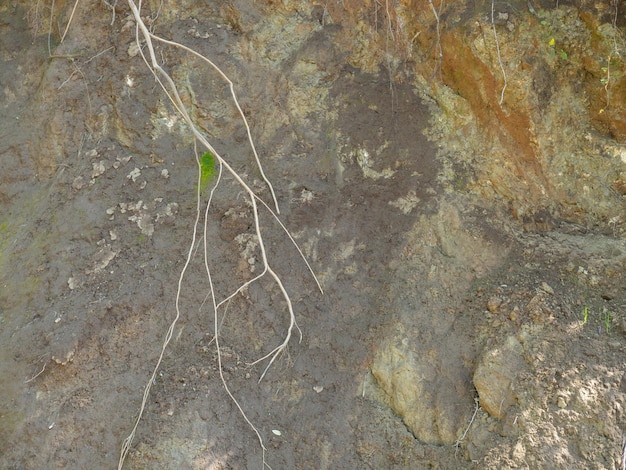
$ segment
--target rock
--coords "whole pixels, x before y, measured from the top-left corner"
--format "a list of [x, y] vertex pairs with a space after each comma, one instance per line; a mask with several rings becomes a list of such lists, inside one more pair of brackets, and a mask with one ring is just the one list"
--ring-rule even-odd
[[523, 347], [515, 336], [509, 336], [503, 345], [487, 351], [481, 358], [473, 378], [474, 385], [479, 395], [481, 407], [492, 416], [501, 420], [505, 415], [508, 408], [515, 402], [514, 388], [516, 376], [524, 369]]
[[492, 297], [491, 296], [487, 302], [487, 309], [492, 313], [496, 313], [498, 309], [501, 305], [503, 300], [499, 297], [495, 296]]
[[390, 341], [380, 348], [371, 369], [373, 375], [384, 396], [383, 401], [398, 414], [415, 437], [422, 442], [436, 445], [453, 444], [461, 434], [469, 419], [468, 413], [472, 410], [470, 394], [461, 377], [446, 373], [449, 368], [437, 364], [442, 360], [433, 356], [438, 353], [433, 350], [426, 352], [413, 350], [406, 340]]
[[83, 177], [84, 176], [79, 176], [74, 179], [72, 184], [72, 188], [77, 191], [83, 188], [88, 184]]
[[518, 321], [520, 317], [520, 312], [519, 307], [515, 306], [511, 312], [509, 314], [509, 319], [514, 322]]
[[554, 291], [552, 287], [548, 284], [546, 282], [542, 282], [540, 289], [544, 292], [550, 294], [550, 295], [554, 295]]

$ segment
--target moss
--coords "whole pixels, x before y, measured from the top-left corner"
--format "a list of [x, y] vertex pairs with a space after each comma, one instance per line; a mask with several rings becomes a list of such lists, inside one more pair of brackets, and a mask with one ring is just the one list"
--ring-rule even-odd
[[207, 151], [202, 156], [200, 163], [201, 170], [200, 185], [200, 191], [204, 190], [213, 178], [215, 174], [215, 158], [212, 153]]

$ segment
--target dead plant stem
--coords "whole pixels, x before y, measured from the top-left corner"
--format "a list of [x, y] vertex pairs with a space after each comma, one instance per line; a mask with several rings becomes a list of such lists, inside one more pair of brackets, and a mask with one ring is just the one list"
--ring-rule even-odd
[[49, 56], [52, 56], [51, 47], [51, 38], [53, 23], [53, 17], [55, 5], [55, 0], [52, 0], [51, 5], [50, 18], [49, 23], [49, 27], [47, 39], [47, 43]]
[[496, 28], [494, 18], [495, 0], [492, 0], [491, 7], [491, 23], [493, 31], [495, 42], [497, 54], [498, 61], [501, 71], [503, 78], [503, 85], [500, 97], [499, 104], [501, 107], [504, 99], [504, 94], [507, 87], [507, 78], [505, 70], [503, 65]]
[[606, 75], [604, 87], [606, 95], [606, 110], [610, 109], [611, 103], [610, 89], [611, 77], [611, 62], [614, 54], [617, 54], [619, 57], [619, 52], [617, 42], [617, 24], [616, 26], [618, 11], [618, 7], [617, 0], [612, 0], [612, 6], [614, 6], [614, 13], [612, 21], [613, 44], [613, 48], [610, 52], [607, 58]]
[[475, 406], [473, 414], [464, 432], [460, 438], [456, 441], [454, 445], [456, 449], [455, 454], [459, 447], [461, 442], [463, 441], [475, 419], [477, 413], [480, 406], [478, 397], [474, 399], [475, 402]]
[[78, 4], [80, 0], [76, 0], [73, 7], [71, 14], [63, 34], [61, 38], [60, 43], [63, 43], [71, 24]]
[[[440, 20], [440, 16], [437, 10], [434, 5], [432, 0], [429, 1], [430, 6], [436, 21], [436, 33], [437, 41], [436, 45], [438, 52], [438, 60], [436, 65], [431, 79], [435, 77], [440, 70], [442, 65], [443, 59], [443, 52], [441, 44], [441, 35]], [[439, 10], [440, 12], [443, 5], [443, 0], [440, 0]]]

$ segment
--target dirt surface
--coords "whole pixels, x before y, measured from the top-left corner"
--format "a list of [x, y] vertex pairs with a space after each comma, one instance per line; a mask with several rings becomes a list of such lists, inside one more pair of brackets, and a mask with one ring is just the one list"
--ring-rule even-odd
[[[622, 469], [626, 421], [626, 238], [626, 174], [623, 33], [626, 12], [620, 3], [509, 2], [493, 11], [489, 2], [462, 2], [433, 11], [429, 2], [271, 2], [147, 2], [141, 14], [156, 35], [185, 44], [214, 61], [232, 80], [265, 170], [276, 191], [281, 217], [321, 283], [323, 294], [290, 239], [265, 208], [260, 218], [268, 259], [289, 292], [299, 329], [259, 384], [267, 360], [251, 365], [281, 343], [289, 328], [289, 312], [279, 286], [267, 275], [247, 286], [219, 310], [221, 368], [228, 390], [220, 379], [202, 238], [193, 239], [198, 207], [198, 171], [192, 135], [137, 52], [134, 21], [126, 1], [112, 9], [103, 1], [79, 0], [67, 35], [61, 40], [75, 2], [5, 2], [0, 9], [0, 467], [14, 469], [117, 468], [123, 441], [130, 434], [178, 302], [180, 315], [157, 373], [124, 469], [262, 468], [263, 457], [272, 469], [557, 468]], [[271, 205], [271, 194], [255, 164], [245, 129], [226, 84], [208, 64], [174, 46], [158, 44], [156, 51], [198, 128], [258, 195]], [[250, 200], [231, 175], [225, 174], [212, 199], [207, 225], [208, 260], [218, 301], [264, 271]], [[227, 392], [231, 391], [264, 441], [266, 452]], [[200, 236], [210, 186], [200, 190]]]

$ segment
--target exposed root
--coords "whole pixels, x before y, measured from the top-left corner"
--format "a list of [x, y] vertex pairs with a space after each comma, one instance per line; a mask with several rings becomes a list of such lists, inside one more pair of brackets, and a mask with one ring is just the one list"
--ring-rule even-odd
[[503, 79], [503, 85], [500, 97], [499, 104], [501, 107], [504, 99], [504, 94], [507, 87], [507, 78], [505, 70], [503, 64], [500, 51], [499, 42], [495, 25], [494, 16], [494, 10], [495, 0], [492, 0], [491, 7], [491, 22], [495, 41], [498, 61], [502, 73]]
[[455, 456], [462, 441], [463, 441], [467, 434], [476, 417], [478, 410], [480, 406], [479, 400], [477, 397], [474, 399], [475, 403], [475, 408], [472, 416], [465, 430], [462, 435], [458, 438], [454, 444], [455, 448], [456, 448], [455, 452]]
[[[180, 114], [195, 137], [194, 146], [197, 141], [214, 156], [219, 166], [219, 174], [216, 182], [212, 188], [204, 213], [203, 247], [206, 273], [209, 283], [209, 293], [205, 301], [210, 299], [214, 318], [214, 338], [217, 355], [219, 375], [225, 390], [238, 409], [241, 415], [256, 435], [262, 450], [263, 467], [269, 467], [265, 461], [265, 447], [261, 434], [248, 417], [228, 387], [222, 371], [218, 313], [220, 308], [249, 285], [268, 273], [278, 286], [286, 303], [289, 314], [289, 324], [286, 335], [281, 343], [253, 364], [269, 359], [268, 363], [261, 375], [259, 381], [263, 379], [269, 368], [287, 346], [295, 329], [303, 336], [297, 325], [291, 300], [280, 277], [272, 268], [268, 260], [265, 245], [260, 226], [259, 203], [269, 211], [273, 218], [277, 220], [302, 257], [321, 291], [321, 286], [292, 236], [278, 218], [279, 208], [273, 188], [263, 171], [252, 137], [250, 127], [237, 99], [232, 82], [221, 69], [206, 57], [179, 43], [156, 36], [148, 29], [140, 15], [141, 1], [138, 7], [133, 0], [128, 1], [136, 23], [136, 40], [139, 45], [142, 38], [148, 51], [147, 57], [140, 48], [141, 56], [172, 104]], [[156, 57], [153, 40], [181, 49], [194, 55], [209, 65], [228, 83], [232, 97], [247, 131], [249, 144], [253, 151], [257, 166], [272, 196], [275, 212], [259, 197], [241, 177], [221, 156], [194, 124], [179, 94], [176, 84], [170, 76], [160, 65]], [[207, 227], [208, 214], [214, 193], [221, 180], [225, 169], [242, 188], [249, 198], [253, 213], [255, 232], [263, 264], [263, 271], [254, 278], [244, 283], [230, 295], [218, 302], [208, 261], [209, 249]], [[196, 245], [202, 204], [201, 197], [201, 162], [196, 151], [196, 158], [198, 166], [198, 185], [196, 218], [186, 260], [179, 277], [175, 304], [176, 314], [166, 333], [158, 359], [151, 376], [145, 387], [140, 409], [131, 432], [123, 443], [117, 469], [122, 468], [129, 451], [146, 406], [151, 387], [154, 382], [163, 359], [164, 353], [171, 339], [177, 323], [181, 316], [180, 297], [185, 275], [192, 259]]]

